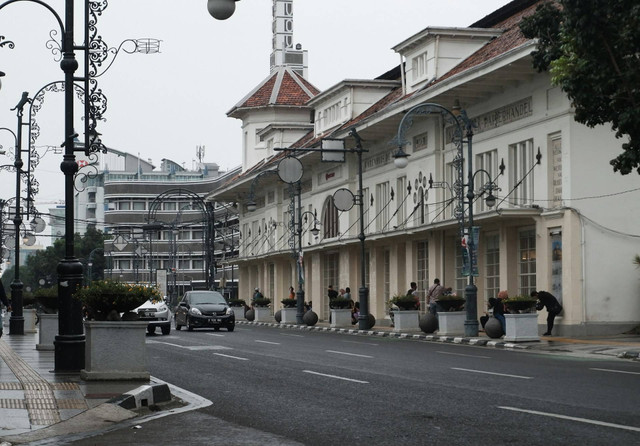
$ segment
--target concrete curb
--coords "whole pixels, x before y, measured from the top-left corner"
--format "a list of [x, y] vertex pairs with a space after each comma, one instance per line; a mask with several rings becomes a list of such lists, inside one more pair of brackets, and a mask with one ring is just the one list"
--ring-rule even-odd
[[243, 321], [236, 321], [236, 324], [262, 326], [309, 331], [322, 331], [348, 334], [396, 338], [418, 340], [433, 342], [450, 343], [482, 346], [505, 349], [520, 350], [526, 350], [534, 347], [530, 344], [522, 344], [484, 338], [444, 336], [428, 334], [407, 333], [387, 331], [364, 330], [344, 328], [335, 328], [323, 326], [313, 326], [275, 323]]
[[139, 409], [143, 407], [148, 407], [159, 403], [171, 401], [172, 397], [168, 384], [159, 384], [143, 385], [107, 402], [109, 403], [117, 405], [125, 409], [132, 410]]

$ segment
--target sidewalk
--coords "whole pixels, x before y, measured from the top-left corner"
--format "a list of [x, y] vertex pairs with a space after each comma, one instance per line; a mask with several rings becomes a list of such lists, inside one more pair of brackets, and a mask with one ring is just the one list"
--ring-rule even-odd
[[[39, 440], [52, 437], [99, 430], [135, 418], [139, 414], [126, 409], [139, 407], [141, 392], [148, 392], [149, 387], [167, 386], [152, 379], [149, 386], [141, 386], [141, 381], [82, 381], [78, 374], [54, 374], [54, 351], [36, 350], [39, 335], [31, 333], [23, 335], [8, 335], [6, 331], [0, 340], [0, 446]], [[543, 337], [540, 342], [511, 343], [487, 338], [483, 333], [473, 338], [449, 336], [428, 335], [423, 333], [395, 333], [392, 327], [376, 327], [369, 331], [361, 331], [354, 328], [331, 328], [327, 322], [320, 322], [314, 326], [252, 322], [240, 320], [236, 324], [263, 326], [283, 329], [333, 332], [359, 336], [391, 337], [432, 342], [455, 343], [516, 350], [534, 350], [551, 353], [589, 355], [604, 355], [639, 360], [640, 352], [640, 335], [620, 335], [596, 338], [577, 338]], [[132, 408], [131, 399], [137, 400]]]

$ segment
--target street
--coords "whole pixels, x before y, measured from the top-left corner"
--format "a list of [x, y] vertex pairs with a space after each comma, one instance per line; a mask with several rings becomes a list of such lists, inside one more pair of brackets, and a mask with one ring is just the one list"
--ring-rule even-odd
[[210, 400], [214, 404], [198, 410], [160, 418], [141, 424], [139, 429], [125, 428], [99, 436], [70, 443], [76, 445], [118, 444], [129, 442], [139, 445], [176, 444], [250, 444], [369, 445], [417, 444], [468, 445], [490, 442], [496, 444], [635, 444], [640, 430], [637, 389], [640, 378], [640, 363], [629, 361], [510, 351], [488, 348], [326, 332], [312, 332], [239, 324], [234, 332], [206, 330], [190, 332], [172, 330], [170, 336], [147, 336], [148, 366], [152, 375]]

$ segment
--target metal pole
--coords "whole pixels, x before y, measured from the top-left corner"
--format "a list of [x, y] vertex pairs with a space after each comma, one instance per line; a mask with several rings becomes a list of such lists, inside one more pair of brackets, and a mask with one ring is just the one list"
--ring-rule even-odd
[[13, 220], [14, 224], [15, 250], [15, 273], [13, 282], [11, 283], [12, 297], [12, 310], [10, 320], [9, 335], [24, 335], [23, 298], [23, 284], [20, 279], [20, 245], [21, 241], [20, 232], [20, 227], [22, 223], [21, 206], [21, 179], [23, 163], [22, 158], [22, 128], [23, 108], [29, 101], [27, 92], [24, 92], [20, 101], [14, 109], [17, 110], [18, 124], [17, 132], [14, 164], [16, 172], [15, 213]]
[[82, 283], [83, 275], [83, 267], [80, 261], [75, 257], [74, 248], [74, 176], [78, 169], [74, 151], [74, 74], [78, 67], [74, 52], [74, 0], [65, 0], [65, 31], [62, 37], [63, 57], [60, 65], [64, 73], [65, 93], [65, 110], [64, 139], [65, 151], [61, 165], [61, 170], [65, 177], [65, 256], [58, 265], [59, 327], [59, 333], [54, 340], [55, 352], [55, 372], [77, 372], [85, 366], [85, 338], [83, 331], [82, 311], [81, 304], [72, 295], [77, 286]]
[[469, 275], [468, 284], [465, 290], [465, 299], [466, 319], [464, 324], [465, 328], [465, 336], [472, 337], [478, 336], [477, 303], [477, 288], [474, 282], [472, 263], [472, 258], [475, 254], [476, 247], [473, 238], [473, 213], [474, 191], [473, 179], [472, 156], [472, 145], [473, 131], [472, 126], [465, 115], [463, 115], [465, 120], [467, 143], [467, 162], [468, 172], [467, 195], [468, 211], [469, 219], [468, 234]]
[[360, 232], [358, 237], [360, 241], [360, 267], [361, 285], [359, 289], [360, 315], [359, 313], [359, 330], [367, 330], [371, 328], [369, 322], [369, 313], [368, 290], [366, 286], [365, 275], [366, 271], [365, 264], [366, 255], [365, 250], [364, 213], [363, 173], [362, 150], [361, 142], [359, 136], [357, 139], [358, 173], [359, 190], [358, 191], [359, 202]]
[[296, 322], [299, 326], [304, 324], [303, 315], [304, 317], [304, 305], [305, 293], [303, 287], [303, 273], [301, 260], [302, 250], [302, 218], [301, 195], [301, 181], [298, 181], [296, 190], [297, 194], [297, 234], [298, 246], [296, 262], [297, 262], [298, 284], [298, 289], [296, 295]]

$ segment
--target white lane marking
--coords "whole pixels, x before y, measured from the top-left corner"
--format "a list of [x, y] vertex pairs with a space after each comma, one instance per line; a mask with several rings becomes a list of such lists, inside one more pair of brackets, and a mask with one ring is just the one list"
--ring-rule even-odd
[[475, 355], [465, 354], [449, 352], [441, 351], [437, 351], [437, 353], [451, 355], [467, 357], [482, 358], [491, 359], [491, 357], [487, 356]]
[[247, 358], [239, 357], [225, 354], [219, 353], [214, 353], [214, 355], [215, 355], [228, 358], [240, 360], [246, 361], [250, 360]]
[[583, 418], [567, 416], [565, 415], [555, 414], [517, 408], [504, 406], [497, 406], [501, 409], [543, 416], [562, 419], [596, 425], [640, 432], [640, 428], [638, 427], [628, 426]]
[[365, 384], [369, 384], [369, 382], [360, 380], [333, 375], [316, 372], [309, 370], [303, 370], [304, 373], [307, 373], [325, 377], [342, 380], [356, 383]]
[[260, 343], [275, 345], [280, 345], [280, 343], [267, 341], [259, 340], [255, 340], [255, 342]]
[[206, 346], [208, 345], [202, 346], [189, 346], [181, 345], [160, 341], [148, 341], [149, 343], [158, 344], [163, 344], [175, 347], [192, 351], [216, 350], [230, 350], [230, 347], [220, 346]]
[[486, 374], [500, 376], [516, 378], [523, 379], [533, 379], [533, 377], [516, 375], [507, 374], [499, 373], [484, 371], [469, 369], [461, 368], [457, 368], [453, 367], [452, 369], [455, 370], [465, 371], [475, 373]]
[[617, 370], [611, 369], [591, 368], [590, 369], [590, 370], [607, 372], [618, 373], [627, 374], [640, 375], [640, 372], [634, 372]]
[[279, 333], [283, 336], [298, 337], [306, 337], [303, 335], [295, 334], [283, 333]]
[[365, 358], [373, 358], [373, 356], [345, 352], [330, 350], [326, 350], [326, 352], [331, 353], [345, 355], [358, 357]]
[[350, 343], [363, 345], [378, 346], [379, 344], [374, 343], [370, 343], [354, 341], [341, 341], [345, 343]]
[[225, 335], [224, 334], [212, 333], [205, 333], [206, 335], [220, 337], [225, 337]]

